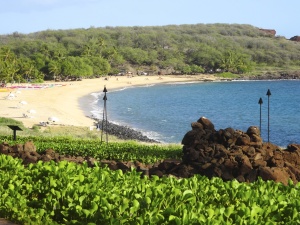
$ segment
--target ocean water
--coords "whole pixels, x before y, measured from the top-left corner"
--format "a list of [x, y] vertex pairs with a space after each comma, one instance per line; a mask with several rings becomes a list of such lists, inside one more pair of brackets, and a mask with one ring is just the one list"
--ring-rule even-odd
[[[300, 143], [300, 80], [281, 80], [279, 81], [240, 81], [216, 82], [175, 83], [128, 88], [120, 90], [108, 91], [106, 104], [108, 120], [118, 124], [128, 126], [142, 132], [149, 137], [164, 143], [180, 143], [183, 137], [191, 128], [191, 123], [196, 121], [203, 116], [209, 119], [215, 126], [215, 130], [224, 129], [230, 127], [236, 130], [243, 130], [245, 133], [250, 126], [261, 126], [261, 136], [266, 143], [269, 137], [270, 142], [280, 146], [285, 147], [291, 143]], [[93, 104], [92, 114], [102, 119], [104, 102], [102, 92], [92, 94], [96, 99]], [[258, 102], [261, 97], [264, 102], [260, 105]], [[271, 92], [271, 96], [267, 96], [268, 88]]]

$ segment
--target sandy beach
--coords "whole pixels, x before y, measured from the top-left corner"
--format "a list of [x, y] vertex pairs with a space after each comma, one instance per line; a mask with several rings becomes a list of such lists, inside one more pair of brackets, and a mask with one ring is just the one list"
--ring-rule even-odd
[[[0, 92], [1, 107], [0, 116], [1, 117], [11, 118], [23, 122], [24, 126], [30, 128], [34, 125], [38, 125], [42, 122], [47, 122], [49, 117], [55, 117], [59, 120], [55, 122], [55, 125], [80, 126], [90, 127], [94, 124], [94, 120], [89, 117], [92, 115], [84, 110], [85, 106], [84, 97], [96, 92], [102, 92], [105, 85], [108, 91], [107, 95], [109, 95], [109, 90], [118, 89], [130, 86], [135, 86], [156, 84], [163, 83], [182, 82], [201, 81], [214, 80], [214, 77], [209, 75], [198, 75], [196, 76], [139, 76], [127, 77], [125, 76], [111, 77], [107, 80], [103, 78], [91, 79], [86, 79], [81, 81], [59, 82], [52, 82], [43, 83], [46, 88], [15, 88], [5, 92], [4, 91]], [[13, 94], [15, 97], [7, 98], [9, 94]], [[19, 84], [23, 86], [28, 86], [28, 84]]]

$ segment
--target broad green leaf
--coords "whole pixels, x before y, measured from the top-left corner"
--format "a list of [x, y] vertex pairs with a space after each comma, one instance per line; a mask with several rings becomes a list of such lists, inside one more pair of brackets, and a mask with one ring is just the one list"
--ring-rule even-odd
[[132, 203], [134, 207], [138, 207], [137, 208], [141, 205], [140, 204], [135, 198]]
[[188, 209], [183, 209], [182, 216], [182, 217], [183, 224], [188, 224], [189, 219], [188, 218], [188, 214], [189, 214], [187, 210]]
[[186, 190], [184, 191], [182, 196], [183, 200], [188, 200], [192, 198], [193, 198], [193, 192], [190, 190]]
[[152, 201], [151, 200], [149, 197], [145, 197], [145, 201], [148, 205], [151, 204]]
[[79, 181], [82, 182], [84, 181], [84, 177], [81, 173], [79, 176]]
[[220, 209], [219, 207], [219, 213], [222, 215], [225, 211], [225, 207], [221, 207]]
[[142, 198], [141, 194], [137, 193], [134, 195], [136, 199]]
[[181, 218], [178, 217], [173, 215], [170, 215], [169, 217], [169, 221], [172, 221], [172, 224], [176, 223], [174, 224], [179, 225], [181, 224]]
[[120, 213], [123, 213], [129, 206], [129, 202], [128, 204], [129, 201], [128, 200], [126, 201], [123, 200], [123, 202], [121, 206], [120, 207]]
[[56, 187], [57, 186], [56, 181], [53, 177], [48, 178], [51, 180], [49, 180], [50, 184], [50, 187]]
[[[75, 209], [76, 207], [76, 211], [81, 211], [82, 210], [82, 206], [78, 205], [76, 205]], [[72, 203], [72, 205], [73, 205], [73, 204]]]
[[286, 196], [284, 195], [281, 195], [277, 196], [278, 203], [279, 202], [284, 201], [286, 198]]
[[10, 183], [8, 186], [8, 187], [10, 190], [14, 190], [15, 189], [14, 185]]
[[85, 187], [84, 186], [80, 186], [77, 188], [79, 193], [83, 193], [85, 189]]
[[94, 202], [92, 202], [92, 206], [90, 210], [91, 214], [92, 214], [98, 210], [98, 205]]
[[206, 210], [208, 214], [209, 219], [210, 218], [212, 218], [213, 217], [215, 212], [214, 211], [213, 209], [209, 208]]
[[167, 208], [163, 211], [163, 215], [167, 216], [170, 215], [175, 214], [175, 212], [174, 208], [169, 207]]
[[80, 196], [78, 200], [79, 200], [80, 205], [82, 205], [82, 203], [86, 196], [82, 195], [83, 196]]
[[60, 191], [55, 191], [55, 193], [56, 197], [55, 195], [56, 199], [57, 199], [61, 198], [61, 194]]
[[204, 214], [200, 214], [199, 217], [199, 221], [203, 222], [207, 222], [207, 218]]
[[255, 217], [259, 214], [260, 214], [261, 211], [262, 213], [262, 209], [259, 207], [255, 205], [253, 207], [252, 205], [251, 212], [251, 217]]
[[234, 213], [234, 206], [230, 206], [226, 208], [225, 209], [224, 214], [226, 217], [230, 217], [231, 214]]

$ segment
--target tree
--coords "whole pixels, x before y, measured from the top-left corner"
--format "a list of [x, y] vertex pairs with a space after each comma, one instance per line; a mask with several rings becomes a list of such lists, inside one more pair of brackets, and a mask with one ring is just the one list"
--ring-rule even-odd
[[76, 77], [82, 77], [80, 76], [87, 77], [93, 75], [93, 69], [83, 58], [79, 57], [68, 56], [62, 63], [61, 68], [62, 73], [64, 77], [65, 78], [69, 76]]
[[33, 78], [34, 80], [36, 73], [36, 69], [33, 62], [30, 59], [23, 57], [21, 58], [20, 59], [20, 72], [19, 70], [22, 80], [28, 81], [27, 82]]
[[105, 59], [101, 57], [92, 57], [88, 58], [83, 58], [84, 63], [85, 63], [92, 67], [93, 73], [91, 74], [96, 75], [107, 75], [111, 69], [111, 67], [108, 61]]
[[85, 44], [87, 45], [84, 45], [81, 55], [84, 57], [91, 57], [92, 55], [92, 48], [89, 44]]
[[224, 69], [226, 72], [239, 73], [243, 73], [251, 71], [253, 64], [251, 61], [249, 56], [245, 54], [243, 54], [236, 52], [230, 51], [228, 51], [224, 53], [221, 59], [220, 66], [220, 68]]
[[148, 59], [148, 53], [145, 51], [141, 49], [137, 48], [130, 48], [129, 47], [121, 49], [121, 52], [123, 56], [125, 59], [126, 60], [135, 65], [141, 65], [146, 64], [146, 63]]
[[68, 57], [67, 59], [62, 62], [61, 69], [61, 73], [64, 78], [68, 77], [70, 75], [74, 74], [73, 64], [71, 60], [70, 61]]
[[48, 62], [43, 54], [39, 52], [38, 52], [34, 54], [33, 54], [30, 59], [31, 59], [36, 69], [37, 68], [39, 70], [44, 72], [46, 68], [47, 62]]
[[191, 73], [195, 74], [202, 73], [205, 71], [201, 66], [195, 65], [194, 64], [190, 66], [191, 70]]
[[192, 72], [191, 67], [188, 65], [184, 65], [184, 66], [180, 68], [180, 69], [183, 75], [184, 74], [191, 74]]
[[193, 50], [194, 49], [190, 49], [186, 54], [186, 61], [188, 64], [197, 65], [205, 68], [207, 70], [206, 71], [218, 69], [216, 67], [221, 57], [221, 52], [214, 48], [205, 44], [200, 44], [202, 45], [197, 46], [197, 48]]
[[[182, 68], [187, 64], [190, 68], [192, 73], [196, 73], [200, 67], [208, 71], [215, 70], [220, 68], [237, 73], [242, 73], [251, 71], [256, 63], [263, 67], [280, 67], [285, 69], [300, 65], [300, 45], [282, 37], [271, 37], [266, 35], [257, 28], [249, 25], [209, 24], [197, 24], [193, 25], [177, 25], [142, 27], [113, 27], [63, 30], [50, 30], [24, 35], [17, 34], [9, 35], [0, 35], [0, 76], [8, 80], [14, 80], [18, 77], [27, 77], [30, 70], [23, 68], [24, 58], [29, 58], [39, 74], [45, 74], [46, 79], [52, 78], [54, 74], [68, 76], [74, 72], [72, 66], [77, 72], [84, 68], [84, 74], [90, 74], [90, 70], [98, 75], [104, 73], [109, 69], [106, 60], [110, 64], [109, 73], [113, 73], [126, 66], [146, 68], [154, 67], [167, 70], [166, 74], [173, 72], [175, 68]], [[79, 57], [83, 60], [75, 59], [79, 64], [74, 64], [72, 58], [65, 62], [68, 57]], [[94, 64], [94, 56], [101, 65]], [[64, 64], [64, 69], [59, 72], [58, 68]], [[52, 61], [57, 61], [56, 69]], [[35, 71], [31, 73], [40, 77]], [[187, 67], [183, 70], [188, 72]]]
[[15, 81], [15, 77], [20, 68], [18, 60], [16, 56], [11, 50], [10, 48], [2, 48], [0, 51], [1, 66], [0, 69], [1, 80], [3, 80], [7, 82], [13, 82]]
[[47, 44], [43, 44], [40, 49], [40, 52], [44, 55], [45, 59], [45, 60], [49, 60], [51, 56], [50, 53], [49, 46]]
[[100, 56], [102, 55], [102, 52], [104, 48], [105, 44], [105, 42], [103, 38], [99, 37], [98, 39], [93, 38], [88, 41], [83, 47], [81, 55], [85, 57]]
[[51, 60], [48, 65], [48, 69], [50, 73], [51, 74], [54, 76], [52, 78], [55, 80], [61, 73], [61, 66], [59, 62], [54, 60]]

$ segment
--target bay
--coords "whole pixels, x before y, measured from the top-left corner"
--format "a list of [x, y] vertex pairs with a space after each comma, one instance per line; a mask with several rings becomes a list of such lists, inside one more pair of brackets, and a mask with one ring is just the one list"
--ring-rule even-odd
[[[230, 127], [236, 130], [241, 130], [245, 132], [251, 126], [261, 127], [261, 136], [266, 143], [269, 139], [271, 143], [284, 147], [291, 143], [300, 143], [300, 80], [278, 80], [276, 81], [246, 81], [212, 82], [177, 83], [129, 88], [112, 91], [108, 90], [107, 97], [107, 110], [108, 120], [118, 124], [128, 126], [142, 132], [149, 137], [165, 143], [180, 143], [185, 133], [191, 130], [191, 123], [196, 121], [203, 116], [209, 119], [215, 126], [216, 130], [223, 129]], [[103, 107], [102, 93], [97, 93], [98, 100], [94, 109], [98, 108], [100, 109], [92, 112], [101, 118], [101, 111]], [[264, 102], [260, 105], [258, 102], [261, 97]], [[271, 96], [267, 96], [268, 88], [271, 92]]]

